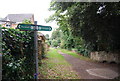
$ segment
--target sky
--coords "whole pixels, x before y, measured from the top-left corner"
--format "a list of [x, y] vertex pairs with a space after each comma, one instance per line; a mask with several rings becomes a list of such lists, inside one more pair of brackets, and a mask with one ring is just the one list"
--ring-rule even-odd
[[47, 9], [51, 6], [50, 5], [51, 0], [0, 0], [0, 18], [3, 18], [9, 14], [31, 14], [29, 13], [34, 14], [35, 21], [38, 21], [38, 25], [42, 25], [51, 26], [53, 30], [51, 31], [46, 31], [48, 32], [44, 31], [42, 32], [44, 35], [47, 34], [51, 35], [52, 31], [56, 28], [58, 28], [57, 24], [55, 23], [57, 22], [47, 23], [45, 21], [46, 17], [47, 18], [55, 12], [51, 12]]

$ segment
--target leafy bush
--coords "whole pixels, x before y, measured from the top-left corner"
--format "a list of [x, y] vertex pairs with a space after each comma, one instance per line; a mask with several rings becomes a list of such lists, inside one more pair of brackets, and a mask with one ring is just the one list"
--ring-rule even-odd
[[4, 79], [6, 79], [11, 81], [12, 80], [20, 81], [24, 79], [27, 80], [32, 79], [35, 77], [33, 76], [35, 71], [34, 70], [35, 66], [34, 68], [33, 48], [34, 50], [33, 35], [34, 35], [33, 32], [27, 31], [20, 31], [17, 29], [12, 29], [2, 28], [2, 48], [3, 56], [2, 65], [3, 69], [2, 74], [3, 72], [2, 77]]
[[77, 47], [76, 48], [77, 52], [84, 56], [87, 56], [88, 58], [89, 54], [89, 50], [84, 47], [79, 46]]
[[41, 48], [42, 53], [42, 57], [41, 55], [42, 59], [46, 57], [45, 48], [44, 44], [42, 44], [42, 50]]

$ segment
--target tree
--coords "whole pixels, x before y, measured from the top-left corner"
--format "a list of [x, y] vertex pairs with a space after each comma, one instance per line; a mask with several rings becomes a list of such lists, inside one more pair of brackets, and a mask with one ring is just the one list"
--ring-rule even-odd
[[46, 34], [45, 36], [48, 41], [49, 39], [49, 34]]
[[30, 20], [26, 19], [21, 23], [24, 24], [32, 24], [32, 22]]
[[[67, 31], [70, 31], [72, 34], [73, 38], [79, 38], [80, 40], [81, 36], [83, 40], [85, 45], [83, 46], [86, 48], [92, 51], [115, 51], [120, 49], [120, 40], [118, 36], [120, 35], [120, 31], [119, 24], [120, 26], [119, 20], [120, 22], [120, 16], [119, 3], [89, 3], [82, 3], [78, 2], [74, 3], [56, 2], [54, 2], [53, 4], [52, 2], [50, 9], [48, 10], [52, 10], [56, 12], [47, 20], [49, 21], [56, 20], [62, 31], [67, 33]], [[79, 39], [75, 39], [76, 41]]]
[[49, 37], [49, 34], [47, 34], [45, 35], [46, 41], [45, 42], [50, 46], [51, 45], [51, 41]]
[[60, 33], [59, 29], [55, 29], [57, 30], [54, 30], [50, 39], [51, 41], [52, 39], [51, 45], [54, 47], [60, 46], [61, 40], [61, 31]]

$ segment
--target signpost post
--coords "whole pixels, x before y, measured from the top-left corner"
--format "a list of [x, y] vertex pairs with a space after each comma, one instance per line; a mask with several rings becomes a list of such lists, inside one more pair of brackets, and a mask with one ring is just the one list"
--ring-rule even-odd
[[[38, 41], [37, 34], [37, 30], [36, 30], [34, 32], [34, 49], [35, 59], [35, 63], [36, 69], [35, 67], [35, 72], [34, 77], [35, 75], [35, 80], [38, 81], [38, 44], [37, 39]], [[36, 26], [35, 28], [36, 29]]]
[[[35, 25], [34, 38], [34, 48], [35, 60], [35, 71], [34, 78], [35, 76], [35, 81], [38, 81], [38, 44], [37, 31], [37, 27]], [[34, 24], [37, 25], [37, 22]]]
[[33, 75], [35, 75], [35, 80], [38, 81], [38, 43], [37, 39], [38, 41], [37, 35], [37, 31], [51, 31], [52, 29], [52, 27], [50, 26], [45, 26], [32, 24], [18, 24], [17, 28], [24, 31], [26, 30], [27, 31], [34, 31], [34, 46], [35, 50], [34, 48], [35, 60], [35, 65], [36, 67], [35, 72], [37, 72]]

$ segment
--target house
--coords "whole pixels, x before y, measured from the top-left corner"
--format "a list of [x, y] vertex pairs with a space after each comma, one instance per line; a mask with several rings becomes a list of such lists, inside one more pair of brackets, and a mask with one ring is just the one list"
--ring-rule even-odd
[[19, 23], [21, 23], [25, 20], [30, 20], [33, 25], [34, 23], [34, 14], [8, 14], [4, 19], [0, 20], [0, 25], [1, 23], [2, 27], [14, 28], [15, 29]]

